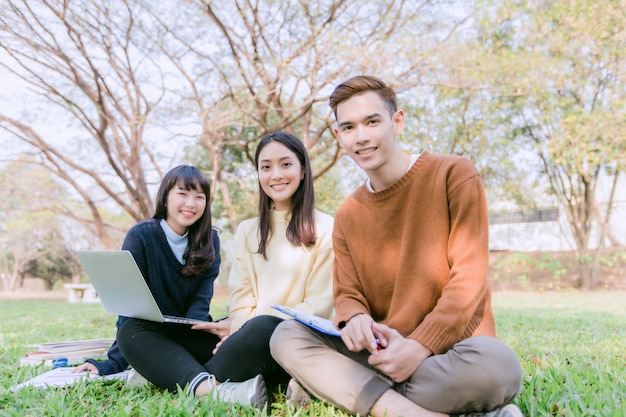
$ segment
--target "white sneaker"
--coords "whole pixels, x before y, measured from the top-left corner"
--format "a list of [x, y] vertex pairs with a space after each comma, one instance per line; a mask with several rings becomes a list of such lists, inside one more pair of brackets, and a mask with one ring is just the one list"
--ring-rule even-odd
[[473, 413], [460, 415], [459, 417], [524, 417], [520, 409], [516, 405], [512, 404], [508, 404], [502, 408], [486, 413]]
[[226, 382], [216, 385], [214, 391], [219, 399], [225, 402], [236, 403], [245, 406], [252, 406], [263, 409], [268, 401], [269, 400], [265, 383], [262, 375], [258, 375], [254, 378], [243, 382]]
[[295, 405], [297, 407], [303, 407], [311, 401], [311, 397], [307, 391], [298, 383], [296, 379], [291, 378], [288, 384], [287, 389], [285, 396], [287, 403]]
[[126, 379], [126, 383], [127, 385], [132, 387], [141, 388], [145, 386], [150, 382], [134, 369], [130, 369], [128, 372]]

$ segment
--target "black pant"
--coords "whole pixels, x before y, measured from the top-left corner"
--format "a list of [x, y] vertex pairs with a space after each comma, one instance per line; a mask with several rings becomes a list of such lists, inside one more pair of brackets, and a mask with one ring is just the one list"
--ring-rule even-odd
[[121, 326], [117, 335], [117, 342], [124, 357], [136, 371], [154, 384], [175, 393], [179, 386], [183, 388], [200, 373], [207, 372], [214, 375], [219, 382], [229, 381], [234, 382], [244, 381], [262, 374], [269, 388], [273, 389], [277, 386], [288, 382], [289, 376], [272, 358], [269, 348], [269, 341], [274, 329], [283, 319], [268, 315], [262, 315], [249, 320], [241, 328], [226, 339], [214, 357], [212, 351], [220, 339], [216, 335], [203, 331], [193, 330], [186, 325], [153, 322], [137, 319], [130, 319]]

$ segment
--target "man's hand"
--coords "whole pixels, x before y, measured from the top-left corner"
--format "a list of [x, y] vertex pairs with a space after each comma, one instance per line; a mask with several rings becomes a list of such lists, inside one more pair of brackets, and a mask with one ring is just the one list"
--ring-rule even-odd
[[374, 333], [372, 329], [374, 322], [371, 316], [364, 314], [358, 314], [350, 319], [342, 330], [341, 335], [342, 339], [349, 351], [358, 352], [366, 349], [372, 353], [377, 351], [378, 347]]
[[78, 373], [86, 371], [93, 375], [98, 375], [99, 373], [97, 367], [93, 364], [89, 362], [85, 362], [77, 367], [73, 370], [73, 373]]
[[195, 330], [201, 330], [209, 332], [214, 334], [220, 337], [220, 339], [224, 339], [230, 335], [231, 324], [232, 322], [232, 318], [227, 318], [217, 321], [198, 324], [193, 325], [191, 328]]
[[369, 364], [373, 366], [391, 378], [396, 382], [401, 382], [407, 380], [424, 360], [432, 354], [430, 350], [420, 343], [412, 339], [405, 338], [397, 331], [383, 324], [372, 322], [372, 333], [380, 340], [380, 350], [373, 351], [368, 360]]

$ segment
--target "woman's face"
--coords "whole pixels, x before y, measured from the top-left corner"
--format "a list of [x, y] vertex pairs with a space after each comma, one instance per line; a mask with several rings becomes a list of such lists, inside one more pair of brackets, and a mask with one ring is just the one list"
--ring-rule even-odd
[[192, 225], [201, 218], [205, 211], [207, 202], [205, 193], [199, 188], [187, 190], [177, 185], [169, 190], [167, 198], [167, 214], [166, 221], [170, 228], [179, 235], [183, 235], [187, 230], [188, 227]]
[[291, 211], [291, 198], [297, 190], [304, 176], [304, 170], [296, 154], [290, 150], [280, 142], [272, 141], [267, 144], [259, 153], [257, 170], [260, 184], [263, 190], [273, 201], [275, 210], [280, 211]]

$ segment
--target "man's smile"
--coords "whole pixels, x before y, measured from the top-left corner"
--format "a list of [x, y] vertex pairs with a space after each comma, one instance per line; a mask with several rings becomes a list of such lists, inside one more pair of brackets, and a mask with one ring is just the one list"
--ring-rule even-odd
[[371, 153], [378, 149], [377, 147], [369, 147], [367, 148], [361, 149], [356, 151], [355, 153], [359, 155], [363, 155]]

